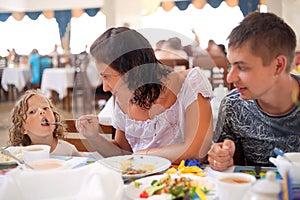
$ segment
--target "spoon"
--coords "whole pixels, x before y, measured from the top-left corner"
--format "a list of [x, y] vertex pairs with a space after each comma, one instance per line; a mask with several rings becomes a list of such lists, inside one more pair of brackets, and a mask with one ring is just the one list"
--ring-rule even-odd
[[275, 147], [273, 151], [274, 151], [275, 154], [282, 157], [286, 160], [291, 164], [293, 165], [293, 162], [285, 155], [283, 151]]
[[[69, 121], [78, 121], [81, 119], [71, 118], [69, 119], [64, 119], [58, 122], [53, 122], [43, 121], [42, 120], [41, 125], [55, 125], [66, 124], [68, 120]], [[85, 119], [89, 122], [90, 122], [93, 120], [91, 119]]]
[[20, 167], [22, 169], [23, 169], [22, 166], [24, 165], [29, 168], [31, 169], [35, 169], [33, 167], [28, 164], [24, 161], [21, 160], [12, 154], [7, 150], [3, 148], [0, 149], [0, 150], [2, 154], [6, 155], [6, 156], [10, 157], [15, 160]]

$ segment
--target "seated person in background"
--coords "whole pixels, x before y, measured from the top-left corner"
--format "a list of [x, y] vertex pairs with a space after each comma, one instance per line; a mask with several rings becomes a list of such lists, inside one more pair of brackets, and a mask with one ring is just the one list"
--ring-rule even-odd
[[9, 54], [7, 57], [7, 60], [15, 64], [19, 64], [20, 59], [20, 55], [16, 53], [15, 49], [13, 47], [11, 50], [7, 49], [7, 50]]
[[155, 52], [158, 51], [162, 50], [162, 48], [165, 42], [165, 40], [159, 40], [156, 44], [155, 48]]
[[30, 54], [29, 59], [29, 63], [32, 73], [32, 77], [31, 82], [34, 88], [38, 87], [38, 85], [40, 81], [40, 64], [39, 60], [40, 56], [38, 51], [37, 49], [33, 49], [31, 53]]
[[44, 69], [52, 67], [51, 66], [51, 59], [46, 57], [42, 58], [41, 57], [37, 49], [33, 49], [30, 55], [29, 59], [29, 63], [32, 73], [32, 78], [31, 80], [32, 88], [36, 88], [35, 89], [40, 87], [40, 84], [42, 76]]
[[[162, 65], [155, 56], [154, 51], [151, 45], [141, 34], [134, 30], [123, 27], [109, 29], [98, 38], [92, 45], [90, 49], [91, 55], [95, 58], [97, 67], [103, 80], [103, 87], [104, 91], [111, 91], [115, 98], [115, 104], [113, 113], [112, 124], [116, 128], [115, 139], [111, 141], [107, 140], [100, 135], [98, 131], [98, 120], [97, 116], [89, 115], [82, 116], [77, 124], [78, 131], [84, 135], [95, 149], [104, 157], [128, 154], [145, 154], [155, 156], [160, 156], [169, 159], [172, 163], [179, 164], [181, 160], [196, 158], [201, 159], [205, 158], [210, 147], [212, 138], [212, 113], [210, 103], [212, 92], [211, 86], [208, 80], [199, 68], [195, 68], [178, 72], [174, 72], [172, 68]], [[117, 45], [119, 48], [113, 48]]]
[[172, 37], [174, 38], [170, 38], [166, 41], [163, 44], [160, 51], [156, 51], [155, 54], [155, 55], [159, 60], [162, 59], [188, 59], [188, 55], [187, 54], [183, 49], [180, 38], [176, 37]]
[[222, 171], [233, 165], [251, 165], [270, 166], [269, 157], [276, 157], [272, 150], [277, 147], [285, 152], [300, 152], [300, 108], [299, 103], [300, 77], [295, 75], [290, 74], [291, 67], [294, 58], [296, 43], [296, 35], [290, 26], [277, 16], [271, 13], [260, 13], [254, 12], [245, 17], [243, 21], [237, 27], [233, 29], [229, 36], [228, 59], [231, 65], [230, 71], [227, 77], [227, 81], [235, 86], [235, 89], [226, 96], [222, 101], [220, 107], [215, 131], [214, 142], [208, 154], [208, 158], [211, 168]]
[[70, 156], [82, 156], [77, 150], [75, 146], [63, 140], [63, 129], [62, 125], [49, 125], [48, 122], [51, 123], [60, 121], [60, 116], [56, 109], [47, 97], [46, 97], [38, 90], [27, 90], [14, 107], [12, 111], [12, 125], [9, 130], [9, 144], [13, 146], [26, 146], [36, 144], [43, 144], [51, 146], [50, 153], [51, 155]]
[[227, 51], [225, 45], [221, 44], [218, 44], [218, 46], [223, 53], [225, 57], [227, 55]]
[[21, 55], [20, 57], [19, 68], [29, 69], [28, 56], [24, 55]]
[[217, 45], [215, 41], [211, 39], [211, 40], [208, 41], [208, 45], [206, 49], [205, 49], [209, 55], [214, 56], [225, 56], [224, 51], [223, 53], [223, 48], [222, 50], [218, 44]]

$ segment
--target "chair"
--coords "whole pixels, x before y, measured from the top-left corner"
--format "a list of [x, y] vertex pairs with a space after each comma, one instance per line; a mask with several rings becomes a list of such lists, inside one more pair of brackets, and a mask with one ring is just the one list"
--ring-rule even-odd
[[58, 55], [57, 58], [57, 67], [59, 68], [63, 68], [67, 66], [67, 65], [71, 65], [71, 56], [67, 54], [60, 54], [62, 55]]
[[200, 55], [194, 58], [193, 61], [193, 65], [196, 66], [200, 67], [201, 69], [208, 70], [210, 71], [210, 75], [209, 79], [211, 83], [213, 88], [217, 87], [221, 84], [223, 84], [223, 86], [228, 88], [229, 87], [229, 83], [228, 85], [227, 81], [228, 67], [228, 63], [226, 57], [224, 56], [213, 56], [206, 54], [208, 55]]
[[[91, 152], [95, 151], [93, 147], [92, 147], [84, 136], [80, 135], [77, 130], [75, 124], [75, 120], [66, 120], [64, 126], [67, 132], [67, 133], [65, 136], [64, 140], [76, 146], [76, 147], [79, 151], [86, 152]], [[102, 125], [99, 124], [99, 133], [106, 134], [112, 134], [112, 139], [113, 139], [115, 134], [115, 130], [112, 126]]]
[[163, 64], [168, 66], [171, 67], [175, 68], [176, 71], [176, 67], [183, 66], [186, 68], [184, 69], [188, 69], [190, 66], [190, 64], [188, 60], [186, 59], [160, 59], [159, 61]]

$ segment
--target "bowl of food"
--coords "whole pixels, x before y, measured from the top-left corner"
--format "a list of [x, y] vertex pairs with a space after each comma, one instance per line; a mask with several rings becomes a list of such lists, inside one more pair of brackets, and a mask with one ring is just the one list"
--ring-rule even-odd
[[48, 145], [30, 145], [23, 148], [23, 155], [24, 161], [28, 163], [29, 162], [42, 159], [49, 159], [50, 155], [50, 146]]
[[[27, 163], [30, 167], [34, 168], [29, 170], [45, 170], [64, 169], [68, 168], [67, 162], [63, 160], [55, 159], [43, 159], [39, 160], [35, 160], [28, 163]], [[25, 168], [29, 169], [28, 167]]]
[[[285, 153], [285, 155], [289, 160], [288, 160], [281, 156], [277, 156], [276, 158], [272, 157], [269, 158], [270, 162], [272, 162], [277, 168], [281, 176], [284, 177], [286, 176], [286, 172], [287, 174], [288, 172], [293, 184], [300, 184], [300, 152], [287, 152], [289, 153]], [[290, 159], [291, 162], [289, 162]]]

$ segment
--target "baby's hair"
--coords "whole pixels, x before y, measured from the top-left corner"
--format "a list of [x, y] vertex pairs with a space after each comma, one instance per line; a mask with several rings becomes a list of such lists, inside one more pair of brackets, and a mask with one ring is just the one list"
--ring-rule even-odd
[[[54, 115], [56, 121], [60, 121], [61, 117], [56, 108], [48, 98], [38, 89], [33, 89], [31, 90], [27, 90], [24, 95], [22, 95], [15, 105], [13, 109], [12, 108], [11, 117], [12, 124], [9, 130], [9, 145], [16, 146], [27, 146], [32, 144], [32, 142], [28, 135], [23, 133], [25, 131], [24, 127], [27, 117], [28, 105], [28, 101], [32, 96], [37, 95], [44, 97], [49, 104], [50, 108], [52, 111]], [[64, 137], [64, 133], [63, 135], [64, 130], [63, 126], [59, 125], [57, 125], [53, 133], [53, 137], [56, 138], [60, 139]]]

